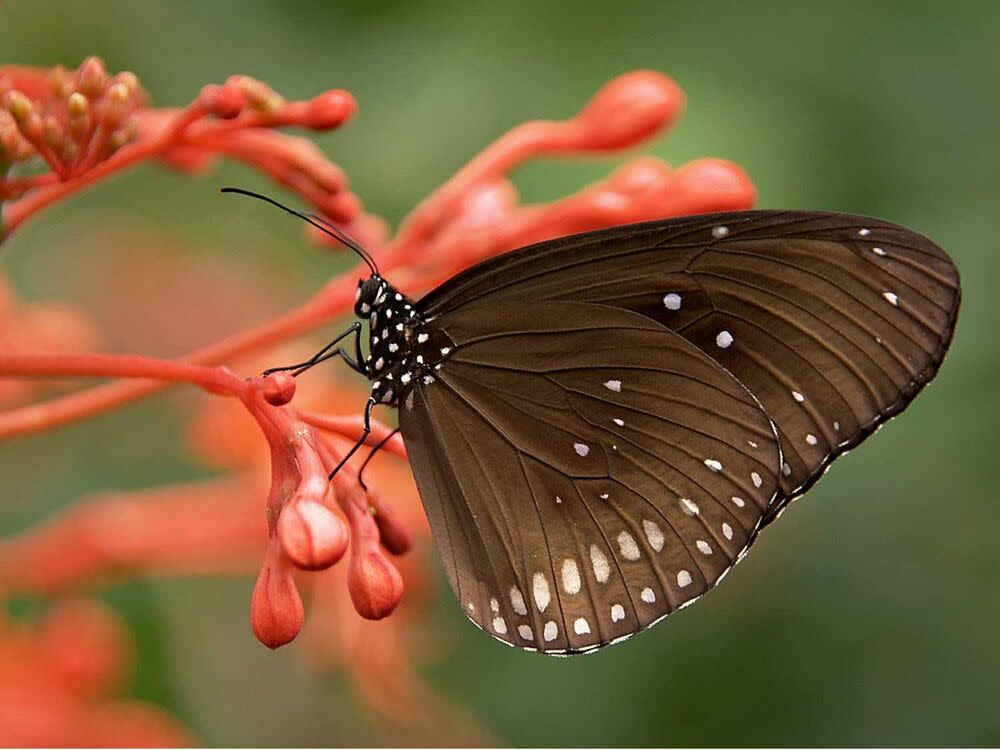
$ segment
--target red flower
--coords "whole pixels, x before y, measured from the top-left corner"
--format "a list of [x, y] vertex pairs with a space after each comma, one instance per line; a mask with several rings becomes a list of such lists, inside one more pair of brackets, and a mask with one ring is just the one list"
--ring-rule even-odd
[[[348, 223], [357, 218], [358, 202], [349, 192], [343, 172], [324, 158], [312, 143], [273, 132], [277, 127], [298, 126], [327, 131], [343, 125], [355, 111], [355, 100], [344, 90], [330, 90], [306, 102], [288, 102], [261, 81], [236, 75], [221, 85], [207, 85], [185, 109], [152, 109], [137, 77], [129, 71], [109, 76], [101, 59], [91, 56], [73, 73], [59, 66], [50, 70], [0, 65], [0, 204], [7, 202], [0, 214], [0, 242], [43, 208], [141, 161], [155, 158], [186, 172], [201, 170], [223, 155], [243, 161], [299, 193], [320, 211], [336, 221]], [[22, 176], [6, 174], [10, 168], [41, 158], [50, 171]]]
[[[351, 313], [358, 271], [333, 277], [312, 299], [273, 321], [199, 349], [178, 360], [99, 354], [12, 354], [0, 359], [0, 377], [99, 376], [118, 378], [114, 383], [0, 413], [0, 439], [52, 428], [123, 405], [173, 382], [186, 382], [228, 398], [229, 410], [213, 404], [192, 433], [203, 457], [236, 472], [235, 478], [88, 501], [20, 537], [0, 543], [0, 589], [47, 592], [116, 572], [242, 569], [249, 555], [263, 553], [264, 561], [251, 600], [251, 625], [259, 640], [273, 648], [295, 639], [305, 620], [300, 585], [312, 585], [319, 615], [310, 644], [329, 660], [349, 662], [357, 684], [378, 711], [394, 713], [376, 698], [387, 675], [397, 676], [410, 718], [434, 713], [402, 655], [412, 650], [411, 631], [419, 631], [419, 610], [366, 628], [383, 634], [385, 651], [355, 648], [336, 634], [354, 632], [362, 621], [337, 604], [332, 585], [346, 588], [355, 611], [368, 620], [384, 619], [400, 605], [404, 584], [422, 590], [427, 584], [414, 562], [400, 570], [393, 558], [430, 541], [411, 480], [386, 480], [386, 462], [375, 461], [367, 492], [359, 485], [357, 460], [349, 462], [330, 484], [327, 476], [361, 433], [354, 397], [340, 389], [319, 409], [288, 375], [243, 380], [218, 364], [261, 351]], [[10, 177], [0, 183], [0, 196], [18, 197], [4, 207], [8, 233], [45, 205], [116, 170], [153, 156], [184, 170], [200, 169], [222, 155], [244, 160], [293, 190], [367, 244], [383, 271], [400, 289], [417, 294], [485, 257], [554, 236], [671, 215], [750, 208], [756, 194], [746, 174], [729, 162], [705, 158], [674, 169], [652, 157], [637, 157], [600, 182], [548, 204], [522, 205], [508, 177], [521, 165], [534, 158], [614, 153], [633, 147], [671, 125], [684, 109], [684, 95], [669, 77], [645, 70], [624, 75], [606, 85], [576, 116], [564, 121], [534, 121], [518, 126], [485, 149], [439, 189], [418, 204], [393, 235], [348, 192], [346, 177], [309, 142], [276, 134], [271, 128], [292, 124], [321, 128], [339, 127], [353, 111], [353, 99], [336, 90], [306, 102], [287, 103], [262, 83], [241, 76], [207, 88], [184, 110], [149, 110], [136, 81], [126, 87], [127, 98], [109, 91], [133, 79], [107, 76], [97, 61], [88, 61], [74, 74], [0, 68], [0, 87], [8, 89], [5, 155], [44, 157], [52, 171], [36, 184]], [[73, 163], [45, 151], [35, 120], [55, 123], [78, 150]], [[102, 117], [114, 117], [103, 130], [116, 134], [130, 117], [137, 123], [129, 145], [95, 142]], [[266, 443], [267, 487], [261, 487], [260, 454], [241, 438], [250, 419]], [[77, 94], [87, 100], [87, 128], [76, 122], [83, 108], [68, 103]], [[386, 453], [406, 456], [398, 436], [388, 443]], [[381, 440], [389, 428], [376, 422], [370, 442]], [[352, 411], [352, 416], [329, 416], [330, 400], [337, 411]], [[266, 495], [263, 520], [252, 508]], [[349, 564], [336, 565], [349, 550]], [[222, 442], [204, 436], [233, 436]], [[198, 523], [170, 521], [195, 517]]]

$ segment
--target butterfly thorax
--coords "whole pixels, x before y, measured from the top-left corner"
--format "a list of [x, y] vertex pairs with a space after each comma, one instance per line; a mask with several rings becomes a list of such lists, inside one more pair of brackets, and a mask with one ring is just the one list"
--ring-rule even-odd
[[369, 341], [368, 354], [361, 365], [372, 382], [372, 397], [379, 403], [397, 407], [416, 385], [431, 385], [435, 379], [435, 371], [439, 369], [450, 350], [450, 340], [440, 331], [435, 335], [426, 327], [426, 322], [416, 309], [414, 301], [396, 290], [387, 280], [375, 275], [359, 284], [354, 313], [369, 325]]

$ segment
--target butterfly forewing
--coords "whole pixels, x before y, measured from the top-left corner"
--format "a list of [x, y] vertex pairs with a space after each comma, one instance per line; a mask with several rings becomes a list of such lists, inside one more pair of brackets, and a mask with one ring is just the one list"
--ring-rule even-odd
[[420, 383], [400, 412], [400, 421], [417, 482], [452, 585], [467, 615], [483, 629], [511, 645], [553, 652], [580, 652], [626, 637], [693, 600], [717, 582], [747, 548], [778, 488], [781, 461], [774, 427], [756, 400], [729, 372], [681, 337], [636, 312], [582, 303], [491, 303], [440, 314], [430, 325], [436, 335], [449, 337], [451, 352], [431, 383]]
[[544, 243], [485, 262], [456, 277], [420, 301], [422, 311], [432, 316], [446, 311], [457, 321], [465, 306], [559, 301], [632, 310], [683, 336], [730, 371], [758, 399], [779, 430], [783, 454], [781, 494], [766, 516], [770, 521], [786, 503], [809, 487], [833, 458], [864, 439], [884, 421], [901, 410], [934, 375], [951, 340], [960, 299], [958, 272], [945, 254], [926, 238], [890, 223], [867, 218], [825, 213], [760, 211], [710, 215], [618, 228]]

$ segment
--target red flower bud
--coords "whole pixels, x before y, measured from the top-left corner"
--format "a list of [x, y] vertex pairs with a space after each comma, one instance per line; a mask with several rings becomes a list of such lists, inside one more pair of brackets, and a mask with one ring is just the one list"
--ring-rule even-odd
[[96, 57], [90, 57], [83, 62], [77, 71], [78, 90], [90, 99], [97, 99], [103, 94], [108, 81], [108, 75], [102, 61]]
[[705, 206], [702, 211], [744, 210], [752, 206], [756, 199], [756, 190], [748, 175], [737, 165], [726, 160], [707, 158], [693, 161], [679, 168], [675, 173], [679, 186], [682, 186], [682, 192], [701, 197]]
[[113, 129], [119, 126], [124, 119], [127, 113], [127, 109], [129, 102], [129, 93], [127, 88], [124, 84], [116, 83], [108, 88], [104, 100], [104, 107], [102, 120], [106, 126]]
[[392, 613], [401, 600], [403, 593], [403, 582], [400, 573], [378, 548], [361, 552], [355, 551], [352, 555], [348, 575], [348, 587], [354, 607], [362, 617], [372, 620], [382, 619]]
[[326, 92], [313, 98], [308, 104], [306, 125], [311, 128], [317, 130], [325, 130], [335, 128], [341, 125], [353, 115], [357, 107], [355, 99], [346, 91], [337, 89]]
[[323, 504], [311, 499], [299, 499], [292, 501], [281, 510], [277, 526], [277, 533], [282, 546], [295, 565], [305, 570], [316, 570], [328, 568], [342, 558], [347, 548], [349, 535], [345, 522]]
[[600, 89], [574, 120], [576, 124], [587, 129], [589, 148], [612, 150], [630, 147], [650, 137], [677, 118], [684, 108], [685, 98], [679, 86], [668, 76], [652, 71], [636, 71], [618, 77]]
[[271, 539], [263, 566], [252, 595], [250, 618], [254, 634], [264, 644], [273, 650], [293, 640], [302, 628], [304, 621], [304, 608], [292, 574], [292, 567], [277, 540]]
[[246, 103], [246, 99], [236, 86], [228, 86], [208, 85], [202, 88], [199, 98], [200, 103], [210, 112], [221, 119], [233, 119], [241, 113]]
[[282, 406], [292, 401], [296, 391], [296, 380], [289, 372], [276, 372], [263, 379], [262, 392], [266, 401], [273, 406]]
[[382, 502], [381, 497], [373, 490], [369, 490], [369, 497], [372, 503], [372, 513], [378, 530], [381, 543], [392, 555], [402, 555], [409, 551], [412, 546], [412, 533], [409, 528], [390, 505]]

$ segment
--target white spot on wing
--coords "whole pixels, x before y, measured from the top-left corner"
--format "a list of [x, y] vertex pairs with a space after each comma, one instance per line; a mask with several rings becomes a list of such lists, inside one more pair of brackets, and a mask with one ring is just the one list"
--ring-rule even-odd
[[898, 303], [899, 305], [897, 294], [888, 291], [883, 293], [883, 297], [891, 304], [898, 307]]
[[724, 535], [727, 540], [732, 540], [733, 536], [733, 529], [729, 524], [724, 522], [722, 525], [722, 530]]
[[730, 230], [727, 226], [722, 225], [712, 228], [712, 236], [716, 238], [722, 238], [728, 235]]
[[679, 501], [682, 511], [689, 516], [693, 516], [698, 515], [700, 511], [698, 505], [688, 498], [680, 498]]
[[814, 434], [810, 433], [806, 435], [805, 441], [810, 445], [817, 445], [818, 441], [817, 437]]
[[585, 457], [589, 454], [590, 450], [589, 446], [582, 443], [574, 443], [574, 449], [579, 456]]
[[632, 536], [627, 531], [623, 531], [618, 534], [617, 539], [621, 555], [626, 559], [632, 561], [638, 560], [640, 556], [640, 552], [637, 544]]
[[716, 343], [719, 348], [725, 349], [732, 345], [734, 338], [730, 332], [726, 330], [723, 330], [718, 333], [716, 337]]
[[707, 459], [703, 462], [707, 467], [716, 472], [721, 471], [723, 467], [721, 463], [717, 460], [713, 459]]
[[610, 390], [616, 392], [620, 392], [622, 387], [621, 381], [613, 379], [605, 382], [604, 386]]
[[707, 556], [713, 553], [711, 546], [707, 542], [703, 540], [697, 540], [696, 546], [701, 553]]
[[426, 333], [419, 333], [417, 339], [418, 343], [422, 343], [426, 342], [429, 338], [429, 335]]
[[879, 247], [873, 247], [872, 250], [875, 254], [881, 256], [885, 256], [886, 254], [885, 250], [883, 248]]
[[581, 617], [582, 618], [577, 618], [574, 622], [574, 632], [578, 635], [582, 635], [591, 633], [589, 624], [586, 619]]
[[619, 604], [614, 604], [611, 608], [611, 618], [612, 622], [617, 622], [623, 620], [625, 617], [625, 612], [623, 607]]
[[795, 401], [801, 403], [805, 401], [805, 398], [800, 392], [793, 390], [791, 394]]
[[656, 600], [655, 594], [651, 588], [647, 587], [642, 590], [640, 597], [642, 601], [648, 604], [653, 604]]
[[651, 547], [657, 552], [663, 549], [665, 539], [662, 531], [658, 525], [650, 520], [643, 520], [643, 527], [648, 541]]
[[683, 588], [691, 584], [692, 580], [690, 573], [686, 570], [680, 570], [677, 574], [677, 582], [680, 587]]
[[543, 636], [546, 642], [550, 642], [554, 640], [558, 637], [558, 626], [554, 621], [550, 620], [545, 625], [543, 629]]
[[569, 594], [576, 594], [580, 591], [581, 585], [581, 581], [578, 567], [576, 561], [570, 558], [568, 558], [563, 561], [562, 570], [563, 589]]
[[751, 472], [751, 478], [755, 487], [760, 488], [762, 485], [762, 479], [758, 472]]
[[680, 309], [682, 302], [681, 296], [675, 293], [669, 293], [663, 297], [663, 303], [667, 310], [675, 311]]
[[550, 602], [550, 592], [547, 580], [542, 573], [535, 573], [533, 577], [533, 594], [535, 602], [539, 612], [544, 612]]
[[515, 585], [510, 590], [510, 596], [512, 607], [517, 614], [522, 616], [527, 615], [527, 610], [522, 593]]
[[861, 236], [866, 236], [870, 234], [870, 229], [864, 228], [858, 230], [858, 234]]
[[616, 425], [620, 427], [624, 426], [624, 422], [622, 419], [618, 418], [613, 418], [613, 420], [612, 420]]
[[737, 496], [733, 496], [731, 499], [736, 506], [741, 508], [745, 506], [745, 500]]
[[591, 545], [590, 550], [590, 556], [595, 576], [598, 582], [605, 583], [609, 580], [610, 568], [609, 562], [603, 551], [595, 545]]
[[533, 641], [533, 633], [531, 627], [527, 625], [519, 625], [517, 630], [520, 637], [524, 640], [529, 641]]
[[498, 616], [493, 619], [493, 627], [496, 632], [504, 635], [507, 631], [507, 627], [504, 618]]

